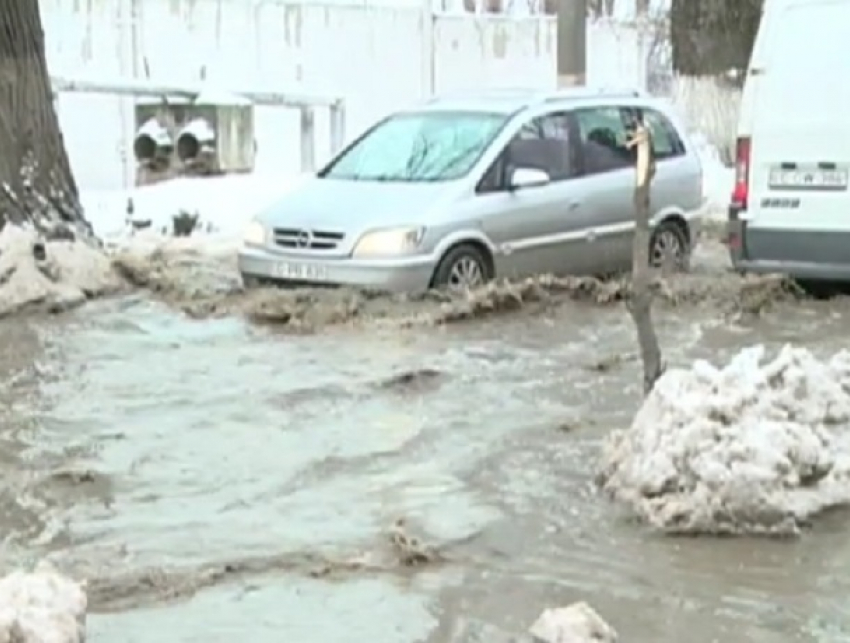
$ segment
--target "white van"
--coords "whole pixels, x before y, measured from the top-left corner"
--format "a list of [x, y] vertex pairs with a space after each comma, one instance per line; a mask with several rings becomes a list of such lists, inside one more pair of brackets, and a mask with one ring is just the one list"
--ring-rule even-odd
[[767, 0], [746, 78], [738, 129], [735, 182], [729, 214], [727, 239], [734, 266], [743, 272], [782, 273], [805, 280], [850, 281], [850, 192], [847, 185], [850, 168], [850, 0]]

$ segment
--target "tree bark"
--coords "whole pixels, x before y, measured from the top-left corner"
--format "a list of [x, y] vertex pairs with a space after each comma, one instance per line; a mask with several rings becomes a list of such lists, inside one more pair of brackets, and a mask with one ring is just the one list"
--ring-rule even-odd
[[664, 371], [661, 352], [652, 319], [651, 308], [652, 300], [650, 260], [649, 256], [650, 234], [649, 226], [650, 216], [650, 196], [651, 182], [655, 171], [649, 131], [645, 125], [639, 123], [628, 146], [636, 149], [636, 183], [634, 192], [635, 228], [633, 245], [632, 287], [628, 307], [636, 327], [643, 370], [643, 392], [648, 395]]
[[670, 28], [673, 68], [676, 73], [689, 76], [720, 76], [733, 69], [741, 72], [747, 68], [761, 16], [763, 0], [672, 0], [670, 12]]
[[[614, 11], [615, 0], [588, 0], [587, 4], [588, 10], [588, 16], [594, 19], [608, 18], [612, 16]], [[555, 3], [557, 6], [557, 0], [553, 0]], [[572, 1], [570, 0], [560, 0], [563, 1]]]
[[22, 224], [30, 223], [43, 233], [49, 233], [61, 228], [77, 236], [93, 237], [91, 229], [85, 219], [56, 114], [46, 61], [45, 40], [38, 0], [1, 0], [0, 5], [0, 229], [7, 223]]

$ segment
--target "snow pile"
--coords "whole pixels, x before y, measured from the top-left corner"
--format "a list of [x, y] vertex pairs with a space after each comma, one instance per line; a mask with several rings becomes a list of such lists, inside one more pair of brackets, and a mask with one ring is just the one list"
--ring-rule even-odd
[[689, 370], [670, 370], [662, 377], [637, 414], [630, 429], [615, 433], [604, 447], [600, 482], [605, 490], [653, 526], [670, 533], [711, 534], [796, 534], [809, 518], [825, 509], [850, 503], [850, 352], [843, 351], [823, 363], [805, 349], [785, 346], [773, 360], [764, 361], [765, 348], [758, 346], [743, 350], [724, 369], [699, 361]]
[[82, 643], [85, 639], [85, 620], [87, 604], [86, 594], [82, 586], [63, 576], [46, 564], [40, 564], [33, 573], [14, 572], [0, 579], [0, 643]]
[[546, 609], [540, 616], [530, 629], [530, 634], [541, 643], [616, 643], [618, 639], [616, 631], [597, 614], [587, 603], [579, 602], [564, 608]]
[[84, 192], [81, 196], [87, 219], [92, 225], [97, 236], [109, 246], [125, 247], [137, 244], [141, 236], [147, 243], [160, 242], [173, 237], [174, 217], [182, 215], [197, 216], [198, 220], [191, 236], [197, 240], [191, 245], [198, 246], [207, 242], [235, 245], [238, 241], [245, 227], [252, 217], [307, 178], [309, 174], [290, 176], [248, 174], [219, 177], [180, 178], [127, 190]]
[[40, 239], [34, 230], [8, 224], [0, 232], [0, 318], [30, 307], [37, 307], [53, 311], [65, 310], [83, 303], [88, 299], [119, 291], [123, 285], [120, 278], [114, 270], [108, 257], [98, 249], [80, 241]]

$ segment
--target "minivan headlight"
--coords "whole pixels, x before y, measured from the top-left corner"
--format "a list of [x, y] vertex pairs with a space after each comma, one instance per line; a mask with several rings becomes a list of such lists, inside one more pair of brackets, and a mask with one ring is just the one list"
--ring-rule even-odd
[[421, 227], [403, 227], [370, 231], [366, 233], [358, 240], [353, 253], [354, 257], [382, 257], [403, 255], [411, 252], [419, 246], [424, 236], [425, 229]]
[[265, 225], [256, 220], [252, 220], [248, 225], [243, 232], [243, 244], [248, 245], [264, 245], [267, 243], [268, 235], [268, 230]]

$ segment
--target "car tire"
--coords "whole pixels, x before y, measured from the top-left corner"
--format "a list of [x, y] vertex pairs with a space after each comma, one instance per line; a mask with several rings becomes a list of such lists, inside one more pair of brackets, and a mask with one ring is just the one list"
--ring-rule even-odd
[[847, 288], [838, 283], [818, 280], [796, 279], [795, 283], [805, 295], [816, 300], [827, 300], [840, 295], [846, 294]]
[[440, 261], [433, 275], [431, 284], [431, 288], [467, 289], [482, 285], [493, 278], [491, 263], [485, 253], [475, 245], [469, 244], [461, 244], [449, 250]]
[[650, 265], [655, 268], [661, 268], [667, 256], [671, 255], [674, 269], [678, 272], [686, 272], [690, 265], [691, 250], [689, 236], [682, 223], [672, 220], [664, 220], [653, 231], [650, 238], [650, 246], [649, 251]]

